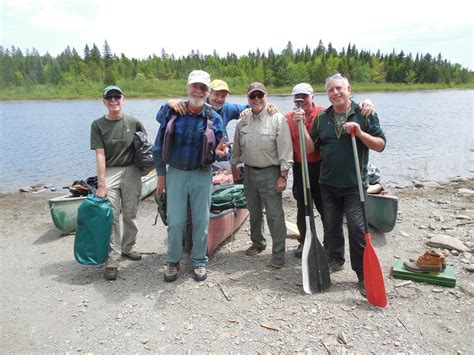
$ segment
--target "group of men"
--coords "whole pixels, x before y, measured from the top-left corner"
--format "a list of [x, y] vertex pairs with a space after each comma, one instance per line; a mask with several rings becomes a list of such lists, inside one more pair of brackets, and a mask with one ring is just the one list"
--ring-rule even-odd
[[[252, 257], [267, 248], [262, 226], [264, 209], [272, 241], [271, 267], [277, 269], [284, 266], [286, 229], [281, 193], [286, 189], [289, 170], [293, 167], [293, 194], [297, 202], [297, 224], [301, 239], [294, 255], [300, 258], [306, 230], [304, 215], [302, 161], [298, 123], [303, 120], [312, 198], [321, 217], [324, 231], [324, 245], [332, 271], [343, 270], [344, 264], [343, 214], [347, 217], [351, 264], [359, 279], [358, 285], [363, 293], [363, 275], [362, 256], [365, 245], [363, 221], [350, 135], [351, 131], [355, 132], [365, 187], [367, 174], [368, 150], [382, 151], [385, 146], [385, 138], [370, 100], [364, 100], [359, 105], [350, 99], [351, 88], [347, 79], [338, 73], [326, 79], [326, 89], [331, 106], [326, 109], [315, 104], [312, 86], [304, 82], [294, 86], [292, 93], [295, 100], [302, 99], [301, 109], [297, 107], [284, 116], [272, 105], [268, 103], [268, 91], [262, 83], [256, 82], [250, 84], [247, 91], [248, 106], [225, 102], [230, 90], [223, 80], [211, 80], [209, 74], [201, 70], [194, 70], [189, 74], [187, 84], [187, 101], [171, 100], [160, 108], [156, 119], [161, 124], [152, 150], [158, 177], [157, 192], [167, 194], [168, 248], [164, 281], [171, 282], [178, 278], [183, 251], [183, 241], [189, 209], [192, 221], [192, 246], [190, 257], [196, 282], [205, 280], [207, 263], [206, 248], [209, 217], [213, 160], [230, 160], [234, 182], [243, 179], [250, 219], [250, 237], [253, 244], [243, 252]], [[109, 113], [92, 124], [91, 146], [96, 152], [99, 189], [97, 195], [110, 197], [115, 219], [110, 251], [104, 276], [109, 280], [117, 279], [119, 255], [138, 261], [142, 256], [133, 249], [137, 235], [136, 214], [139, 194], [133, 186], [139, 185], [140, 177], [128, 156], [133, 149], [133, 124], [144, 130], [140, 122], [121, 112], [124, 97], [121, 88], [113, 86], [103, 90], [104, 103]], [[226, 125], [233, 119], [238, 119], [233, 142], [227, 136]], [[121, 237], [119, 219], [121, 210], [124, 222], [124, 233]], [[213, 143], [206, 149], [202, 141], [209, 142], [209, 134]], [[236, 167], [243, 163], [243, 170]], [[133, 194], [134, 199], [126, 197]]]

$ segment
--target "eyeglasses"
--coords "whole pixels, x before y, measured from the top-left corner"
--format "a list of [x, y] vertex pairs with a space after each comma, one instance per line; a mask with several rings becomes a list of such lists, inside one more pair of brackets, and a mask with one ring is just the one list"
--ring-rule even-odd
[[261, 99], [266, 95], [262, 92], [254, 92], [248, 95], [249, 100], [250, 99], [253, 100], [257, 99], [255, 98]]
[[207, 85], [198, 83], [194, 83], [190, 85], [195, 89], [198, 89], [205, 92], [209, 91], [209, 87]]
[[106, 96], [104, 99], [108, 101], [112, 101], [114, 99], [118, 101], [121, 99], [122, 99], [123, 95], [109, 95], [111, 96]]

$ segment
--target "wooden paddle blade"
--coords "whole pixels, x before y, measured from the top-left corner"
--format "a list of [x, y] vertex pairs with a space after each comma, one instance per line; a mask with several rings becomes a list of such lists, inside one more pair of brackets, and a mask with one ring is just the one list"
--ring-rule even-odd
[[319, 293], [328, 289], [331, 285], [328, 261], [327, 256], [321, 244], [314, 234], [307, 230], [302, 256], [303, 287], [304, 292], [308, 294], [313, 293]]
[[365, 236], [366, 244], [363, 257], [364, 283], [368, 302], [373, 305], [381, 308], [386, 307], [387, 303], [383, 274], [379, 260], [371, 243], [371, 237], [370, 233], [366, 233]]

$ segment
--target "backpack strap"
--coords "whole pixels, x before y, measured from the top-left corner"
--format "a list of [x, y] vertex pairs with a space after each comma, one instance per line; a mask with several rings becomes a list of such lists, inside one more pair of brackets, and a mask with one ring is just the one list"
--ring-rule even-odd
[[175, 121], [178, 116], [175, 112], [174, 114], [172, 114], [166, 126], [165, 132], [164, 135], [162, 153], [162, 157], [165, 162], [168, 161], [172, 143], [174, 130], [174, 125]]

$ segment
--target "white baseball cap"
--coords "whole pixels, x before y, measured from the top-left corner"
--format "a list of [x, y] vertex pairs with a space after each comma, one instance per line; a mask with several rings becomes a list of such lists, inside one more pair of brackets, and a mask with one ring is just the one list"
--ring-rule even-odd
[[303, 94], [309, 95], [313, 95], [313, 89], [311, 85], [307, 83], [301, 83], [299, 84], [295, 85], [292, 91], [292, 95]]
[[210, 86], [210, 82], [211, 82], [209, 73], [206, 72], [201, 70], [194, 70], [189, 74], [187, 84], [188, 85], [195, 83], [201, 83], [205, 85], [209, 88]]

